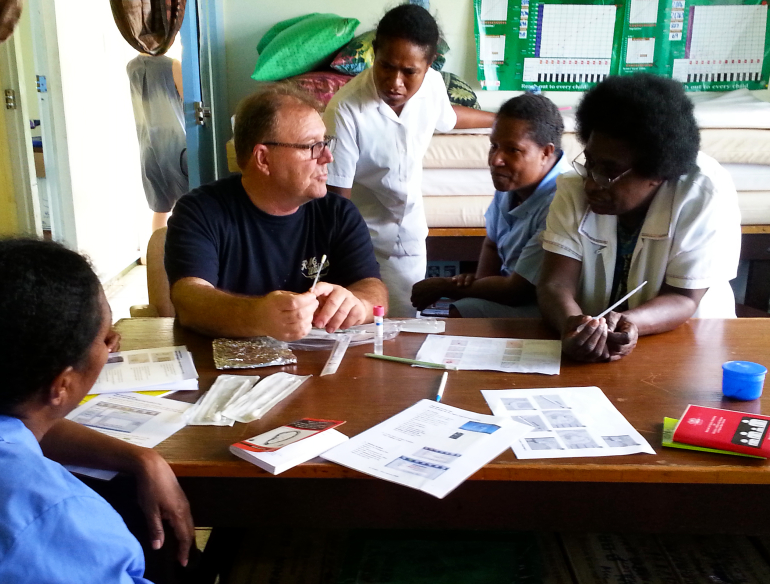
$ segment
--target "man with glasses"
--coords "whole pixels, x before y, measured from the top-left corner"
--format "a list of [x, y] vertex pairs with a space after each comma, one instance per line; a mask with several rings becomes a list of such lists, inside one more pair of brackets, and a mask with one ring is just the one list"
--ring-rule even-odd
[[[539, 306], [544, 317], [561, 333], [564, 352], [577, 360], [602, 361], [619, 359], [634, 350], [638, 336], [673, 330], [691, 317], [718, 318], [735, 317], [734, 295], [728, 281], [736, 276], [740, 247], [740, 216], [735, 188], [727, 172], [716, 161], [699, 152], [699, 133], [692, 106], [680, 83], [644, 73], [626, 77], [609, 77], [586, 94], [577, 110], [577, 132], [586, 149], [572, 164], [577, 173], [560, 177], [543, 236], [544, 264], [537, 290]], [[645, 281], [646, 285], [604, 318], [592, 319]]]
[[266, 335], [283, 340], [295, 340], [305, 336], [313, 325], [330, 331], [372, 321], [373, 305], [387, 305], [387, 290], [382, 282], [369, 234], [361, 215], [349, 200], [326, 191], [327, 165], [333, 158], [334, 137], [325, 136], [325, 127], [312, 98], [288, 85], [276, 85], [243, 100], [237, 109], [234, 133], [235, 150], [242, 173], [196, 189], [181, 198], [169, 223], [165, 260], [174, 305], [181, 324], [213, 336], [244, 337]]

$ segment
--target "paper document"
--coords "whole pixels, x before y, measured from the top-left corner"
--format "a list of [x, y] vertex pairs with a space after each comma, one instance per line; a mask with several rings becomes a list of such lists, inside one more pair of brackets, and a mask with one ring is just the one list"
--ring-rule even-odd
[[89, 394], [95, 394], [133, 391], [139, 389], [198, 390], [197, 374], [191, 353], [183, 346], [149, 349], [144, 349], [112, 353]]
[[322, 458], [376, 477], [423, 491], [439, 498], [443, 498], [477, 470], [496, 457], [514, 442], [531, 430], [531, 426], [511, 420], [508, 416], [496, 417], [466, 411], [430, 400], [421, 400], [411, 407], [323, 454]]
[[574, 387], [570, 388], [553, 388], [498, 390], [481, 390], [483, 395], [493, 413], [497, 416], [507, 416], [516, 421], [530, 425], [531, 433], [512, 442], [512, 449], [518, 459], [593, 457], [644, 453], [655, 454], [654, 450], [613, 405], [598, 387]]
[[491, 370], [516, 373], [539, 373], [558, 376], [560, 369], [561, 341], [501, 338], [493, 338], [435, 335], [428, 335], [416, 357], [417, 360], [452, 365], [461, 370]]
[[[80, 405], [66, 416], [70, 420], [112, 437], [143, 447], [152, 448], [185, 426], [182, 413], [193, 404], [157, 397], [130, 393], [118, 394], [100, 395], [85, 403]], [[111, 471], [102, 471], [80, 467], [67, 466], [71, 471], [108, 480], [118, 473]]]

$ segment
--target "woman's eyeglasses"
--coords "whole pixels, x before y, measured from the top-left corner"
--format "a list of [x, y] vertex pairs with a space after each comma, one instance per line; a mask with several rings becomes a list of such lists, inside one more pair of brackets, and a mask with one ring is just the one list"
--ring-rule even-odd
[[[582, 178], [586, 179], [590, 177], [600, 188], [607, 189], [633, 170], [630, 168], [613, 178], [608, 177], [589, 168], [585, 163], [578, 162], [577, 158], [572, 163], [572, 165], [575, 170]], [[578, 157], [579, 158], [583, 153], [581, 153]]]

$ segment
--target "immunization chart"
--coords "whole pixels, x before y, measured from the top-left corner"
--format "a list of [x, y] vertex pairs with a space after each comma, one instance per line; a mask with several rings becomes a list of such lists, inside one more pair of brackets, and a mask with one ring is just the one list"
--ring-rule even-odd
[[516, 90], [527, 89], [585, 91], [611, 74], [626, 75], [644, 71], [676, 79], [685, 84], [689, 91], [748, 89], [763, 89], [768, 86], [770, 41], [767, 4], [760, 0], [625, 0], [613, 3], [606, 0], [576, 2], [571, 0], [474, 0], [478, 66], [477, 71], [482, 88], [489, 90]]

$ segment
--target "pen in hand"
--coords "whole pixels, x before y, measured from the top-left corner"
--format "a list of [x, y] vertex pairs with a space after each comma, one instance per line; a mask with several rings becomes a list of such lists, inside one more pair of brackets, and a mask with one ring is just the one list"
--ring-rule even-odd
[[324, 253], [321, 258], [320, 264], [314, 280], [312, 285], [310, 289], [310, 292], [314, 292], [317, 283], [325, 262], [327, 257]]
[[447, 382], [448, 376], [448, 371], [445, 371], [442, 375], [439, 387], [435, 401], [440, 402]]

